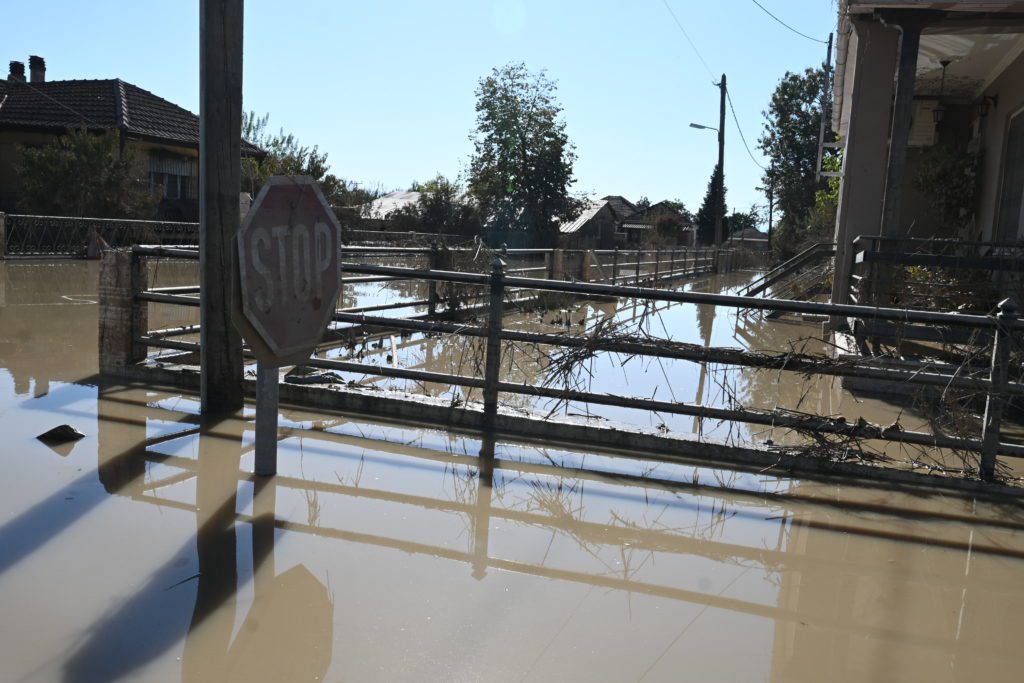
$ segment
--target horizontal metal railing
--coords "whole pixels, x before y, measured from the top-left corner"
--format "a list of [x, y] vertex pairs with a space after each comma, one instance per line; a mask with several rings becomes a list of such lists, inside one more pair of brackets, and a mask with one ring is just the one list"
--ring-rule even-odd
[[[795, 414], [787, 411], [715, 407], [500, 381], [496, 370], [488, 370], [483, 378], [325, 358], [313, 358], [306, 365], [350, 373], [411, 380], [484, 390], [485, 413], [496, 411], [498, 393], [514, 394], [565, 401], [614, 406], [776, 427], [979, 453], [981, 457], [980, 473], [987, 478], [993, 475], [997, 454], [1024, 458], [1024, 446], [999, 441], [1001, 406], [1007, 396], [1024, 396], [1024, 385], [1005, 379], [1005, 356], [1012, 336], [1024, 330], [1024, 323], [1016, 318], [1013, 306], [1008, 301], [999, 316], [991, 316], [817, 302], [766, 299], [757, 297], [659, 289], [641, 284], [625, 285], [612, 282], [577, 282], [506, 275], [504, 262], [496, 258], [492, 273], [479, 273], [344, 262], [342, 268], [345, 274], [483, 287], [491, 291], [487, 325], [475, 325], [432, 319], [368, 315], [378, 311], [422, 305], [423, 301], [370, 306], [336, 311], [333, 322], [366, 328], [458, 335], [485, 339], [488, 348], [499, 349], [505, 341], [665, 358], [833, 376], [851, 376], [923, 386], [972, 390], [986, 394], [986, 426], [980, 439], [919, 432], [832, 417]], [[559, 293], [581, 297], [626, 297], [643, 301], [708, 305], [742, 309], [756, 309], [991, 331], [995, 340], [992, 367], [987, 370], [938, 364], [912, 371], [866, 363], [827, 363], [827, 357], [798, 354], [748, 354], [739, 349], [709, 348], [666, 341], [616, 340], [504, 329], [501, 324], [506, 294], [525, 290]], [[191, 327], [187, 333], [165, 330], [138, 336], [137, 341], [146, 346], [186, 351], [198, 350], [198, 343], [171, 338], [195, 333]], [[199, 303], [192, 290], [173, 292], [165, 288], [138, 292], [137, 301], [195, 306]], [[179, 251], [156, 247], [138, 247], [134, 253], [149, 256], [173, 256]]]

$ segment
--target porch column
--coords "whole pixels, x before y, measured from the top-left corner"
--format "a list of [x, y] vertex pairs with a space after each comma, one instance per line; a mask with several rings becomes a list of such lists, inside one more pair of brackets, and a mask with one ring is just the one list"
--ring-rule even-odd
[[[893, 95], [893, 78], [896, 68], [899, 33], [895, 28], [870, 19], [853, 19], [854, 32], [851, 36], [847, 54], [853, 66], [846, 76], [853, 79], [848, 101], [849, 113], [837, 214], [835, 270], [831, 300], [835, 303], [849, 304], [851, 254], [850, 241], [859, 234], [876, 234], [882, 222], [890, 122], [889, 113]], [[832, 320], [833, 326], [844, 324], [843, 320]]]
[[[913, 112], [913, 96], [922, 24], [906, 22], [902, 25], [899, 57], [886, 178], [884, 210], [879, 234], [883, 237], [904, 237], [899, 221], [903, 189], [905, 181], [907, 152]], [[868, 274], [872, 300], [878, 305], [884, 306], [891, 305], [893, 266], [877, 264]], [[894, 245], [881, 243], [878, 250], [891, 250]]]

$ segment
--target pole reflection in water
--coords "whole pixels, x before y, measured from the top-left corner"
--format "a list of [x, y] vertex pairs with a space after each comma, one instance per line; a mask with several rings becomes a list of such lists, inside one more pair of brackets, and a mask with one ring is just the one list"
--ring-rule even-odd
[[472, 577], [478, 580], [485, 578], [487, 572], [491, 501], [494, 477], [495, 441], [492, 432], [483, 436], [479, 456], [475, 509], [471, 519], [473, 529], [472, 562]]
[[237, 534], [240, 526], [235, 524], [239, 459], [225, 456], [222, 445], [211, 439], [201, 439], [197, 472], [197, 550], [200, 570], [194, 610], [182, 658], [183, 683], [322, 680], [330, 664], [334, 605], [325, 586], [301, 563], [278, 575], [275, 561], [277, 484], [274, 478], [252, 477], [251, 555], [254, 597], [234, 638], [239, 586]]

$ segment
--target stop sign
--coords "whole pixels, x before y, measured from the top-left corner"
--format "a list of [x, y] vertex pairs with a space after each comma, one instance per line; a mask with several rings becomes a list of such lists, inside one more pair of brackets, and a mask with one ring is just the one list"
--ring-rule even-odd
[[235, 324], [260, 362], [269, 367], [300, 363], [310, 356], [331, 319], [341, 287], [339, 265], [340, 225], [314, 180], [306, 176], [273, 176], [267, 180], [251, 207], [237, 234], [237, 283], [233, 316]]

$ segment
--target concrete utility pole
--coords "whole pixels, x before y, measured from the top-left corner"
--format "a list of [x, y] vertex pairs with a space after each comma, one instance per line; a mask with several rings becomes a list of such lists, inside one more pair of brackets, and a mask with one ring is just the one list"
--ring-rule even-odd
[[723, 223], [722, 218], [725, 211], [724, 160], [725, 138], [725, 119], [727, 88], [727, 81], [726, 76], [723, 72], [719, 85], [720, 89], [720, 116], [718, 132], [719, 151], [718, 160], [719, 177], [718, 184], [718, 209], [715, 213], [715, 247], [721, 246], [723, 242]]
[[243, 365], [241, 336], [232, 323], [231, 306], [233, 263], [232, 239], [240, 225], [240, 156], [243, 61], [243, 0], [201, 0], [200, 5], [200, 261], [201, 411], [204, 415], [238, 411], [243, 405]]

